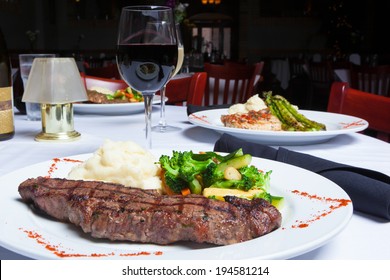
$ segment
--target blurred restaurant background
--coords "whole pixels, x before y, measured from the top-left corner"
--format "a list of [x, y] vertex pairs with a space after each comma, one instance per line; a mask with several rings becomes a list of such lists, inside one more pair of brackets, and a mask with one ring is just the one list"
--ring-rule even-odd
[[74, 57], [80, 67], [80, 71], [84, 71], [84, 67], [100, 67], [115, 62], [115, 55], [118, 21], [122, 6], [142, 4], [169, 5], [175, 9], [176, 18], [180, 22], [186, 55], [185, 64], [192, 71], [202, 71], [204, 62], [215, 63], [222, 63], [227, 60], [249, 64], [264, 61], [260, 89], [271, 89], [291, 96], [292, 62], [296, 58], [307, 62], [316, 61], [328, 61], [337, 62], [350, 61], [351, 55], [359, 55], [359, 63], [372, 65], [390, 64], [389, 48], [390, 44], [386, 37], [390, 19], [387, 14], [390, 7], [390, 1], [368, 0], [357, 1], [347, 0], [186, 0], [156, 0], [152, 1], [120, 0], [0, 0], [0, 26], [6, 39], [14, 68], [18, 68], [18, 53], [55, 53], [61, 56]]

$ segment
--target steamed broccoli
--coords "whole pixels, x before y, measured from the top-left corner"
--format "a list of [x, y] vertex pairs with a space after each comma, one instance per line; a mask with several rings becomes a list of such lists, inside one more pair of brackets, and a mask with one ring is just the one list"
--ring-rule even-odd
[[180, 193], [182, 189], [186, 188], [187, 187], [187, 183], [180, 177], [179, 171], [180, 167], [179, 163], [180, 159], [179, 159], [181, 154], [179, 152], [173, 151], [172, 157], [170, 157], [166, 155], [162, 155], [159, 160], [161, 167], [164, 171], [164, 178], [165, 182], [170, 188], [174, 193]]
[[[228, 167], [232, 167], [238, 170], [249, 165], [252, 159], [251, 155], [247, 154], [243, 154], [240, 152], [236, 156], [232, 157], [225, 158], [225, 161], [217, 164], [209, 165], [203, 174], [202, 179], [204, 187], [209, 187], [230, 188], [234, 188], [234, 185], [238, 183], [239, 180], [227, 180], [225, 175], [225, 171]], [[240, 148], [238, 151], [243, 151]]]
[[197, 175], [201, 174], [207, 167], [211, 163], [213, 163], [213, 159], [209, 156], [201, 160], [197, 160], [193, 158], [194, 155], [192, 151], [187, 151], [183, 152], [173, 151], [172, 158], [166, 155], [162, 155], [159, 160], [161, 167], [164, 171], [164, 175], [165, 183], [169, 186], [172, 191], [176, 193], [180, 193], [182, 189], [190, 188], [191, 192], [197, 194], [201, 194], [202, 190], [202, 186], [198, 180]]
[[248, 190], [254, 188], [261, 188], [267, 191], [269, 190], [270, 182], [270, 177], [271, 171], [264, 173], [260, 171], [254, 166], [246, 166], [238, 170], [242, 174], [242, 176], [246, 178], [248, 182], [247, 183], [249, 188], [242, 189], [244, 190]]
[[[245, 191], [256, 188], [260, 188], [266, 191], [269, 189], [269, 178], [270, 172], [264, 173], [260, 171], [255, 167], [249, 165], [253, 157], [249, 154], [244, 154], [241, 148], [231, 153], [224, 156], [222, 156], [214, 152], [208, 152], [200, 154], [195, 154], [191, 151], [180, 152], [174, 151], [171, 157], [165, 155], [161, 156], [159, 161], [164, 172], [164, 180], [166, 185], [175, 193], [180, 193], [184, 188], [189, 188], [192, 194], [201, 194], [204, 188], [212, 187], [217, 188], [222, 188], [237, 189]], [[230, 171], [234, 171], [232, 176]]]
[[212, 158], [209, 157], [204, 160], [195, 160], [193, 157], [193, 151], [188, 151], [190, 152], [185, 152], [181, 153], [179, 164], [180, 166], [179, 171], [179, 175], [184, 181], [188, 182], [191, 193], [201, 194], [202, 190], [202, 186], [196, 176], [200, 174], [207, 168], [209, 164], [214, 163]]
[[258, 170], [255, 166], [249, 166], [247, 165], [237, 170], [241, 174], [241, 179], [233, 180], [225, 179], [223, 172], [218, 171], [217, 165], [216, 167], [210, 166], [209, 167], [204, 174], [203, 180], [210, 184], [209, 187], [219, 188], [223, 188], [238, 189], [245, 191], [256, 188], [268, 189], [269, 183], [269, 176], [268, 172], [264, 174]]
[[202, 182], [204, 186], [205, 187], [209, 187], [215, 183], [224, 179], [224, 172], [218, 169], [217, 168], [218, 165], [215, 163], [213, 163], [209, 165], [208, 166], [202, 175]]

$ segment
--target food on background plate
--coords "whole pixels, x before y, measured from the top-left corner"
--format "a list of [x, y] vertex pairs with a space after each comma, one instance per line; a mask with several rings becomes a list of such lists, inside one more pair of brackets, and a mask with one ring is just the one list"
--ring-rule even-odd
[[72, 180], [40, 177], [22, 182], [19, 187], [19, 192], [24, 201], [33, 202], [35, 206], [54, 218], [65, 222], [69, 222], [81, 227], [83, 231], [96, 238], [107, 238], [111, 240], [123, 240], [136, 242], [162, 244], [168, 244], [180, 241], [190, 241], [223, 245], [231, 244], [250, 240], [268, 233], [280, 227], [282, 218], [279, 211], [265, 200], [261, 199], [248, 200], [232, 196], [227, 198], [223, 201], [209, 199], [201, 195], [162, 195], [154, 190], [146, 190], [135, 188], [127, 188], [122, 185], [92, 181]]
[[221, 122], [227, 127], [257, 130], [282, 131], [317, 131], [326, 130], [326, 126], [323, 124], [306, 118], [303, 114], [299, 113], [297, 107], [293, 105], [285, 98], [279, 95], [273, 95], [272, 92], [263, 92], [264, 99], [261, 99], [258, 94], [253, 96], [244, 104], [233, 104], [228, 110], [228, 115], [221, 115]]
[[228, 114], [234, 114], [238, 113], [241, 114], [245, 114], [251, 111], [260, 111], [268, 108], [264, 101], [260, 98], [258, 94], [255, 94], [247, 100], [245, 104], [239, 103], [235, 104], [229, 107], [228, 112]]
[[86, 103], [108, 104], [117, 103], [128, 103], [143, 102], [143, 98], [142, 94], [133, 89], [129, 87], [125, 89], [121, 89], [114, 92], [105, 88], [99, 87], [92, 87], [87, 90], [88, 101]]
[[237, 113], [225, 115], [221, 115], [221, 120], [225, 127], [237, 128], [246, 129], [257, 130], [282, 131], [282, 122], [276, 117], [271, 113], [269, 109], [264, 109], [259, 111], [252, 110], [247, 113]]

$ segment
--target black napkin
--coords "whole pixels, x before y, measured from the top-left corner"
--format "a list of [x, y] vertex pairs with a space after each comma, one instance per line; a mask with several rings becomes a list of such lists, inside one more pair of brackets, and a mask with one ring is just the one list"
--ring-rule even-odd
[[232, 105], [230, 104], [220, 104], [216, 105], [204, 106], [188, 104], [187, 107], [187, 115], [189, 115], [196, 112], [205, 110], [218, 109], [223, 109], [228, 108]]
[[309, 170], [325, 177], [337, 184], [349, 195], [353, 203], [355, 210], [390, 220], [390, 177], [382, 173], [368, 169], [360, 168], [334, 162], [283, 148], [275, 149], [265, 145], [248, 142], [227, 134], [223, 134], [215, 144], [214, 150], [221, 152], [230, 152], [242, 147], [244, 152], [255, 156], [286, 163], [300, 167]]

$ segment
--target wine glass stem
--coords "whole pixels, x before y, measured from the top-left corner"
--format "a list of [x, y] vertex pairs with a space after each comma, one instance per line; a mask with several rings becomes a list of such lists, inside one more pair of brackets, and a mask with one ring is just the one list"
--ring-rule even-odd
[[161, 128], [165, 128], [167, 124], [166, 122], [165, 111], [165, 102], [166, 86], [164, 86], [161, 90], [160, 92], [161, 96], [161, 104], [160, 117], [159, 124], [158, 124]]
[[146, 146], [148, 149], [152, 149], [151, 127], [151, 123], [152, 107], [152, 102], [154, 95], [152, 94], [147, 94], [149, 95], [144, 95], [145, 113], [145, 119], [146, 127], [145, 131], [146, 139]]

